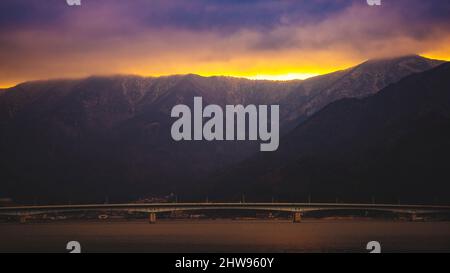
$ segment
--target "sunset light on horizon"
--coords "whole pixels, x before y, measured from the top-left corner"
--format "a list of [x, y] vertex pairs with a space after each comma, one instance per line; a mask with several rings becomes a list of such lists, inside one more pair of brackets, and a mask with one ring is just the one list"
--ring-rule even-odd
[[383, 3], [383, 9], [369, 6], [363, 0], [339, 1], [276, 1], [266, 0], [249, 3], [236, 1], [181, 1], [139, 0], [128, 3], [114, 0], [84, 1], [81, 7], [71, 7], [60, 1], [47, 5], [41, 1], [7, 0], [9, 8], [8, 14], [0, 10], [0, 88], [7, 88], [26, 81], [60, 78], [81, 78], [93, 75], [132, 74], [143, 76], [156, 76], [180, 74], [197, 74], [203, 76], [227, 76], [269, 80], [284, 80], [303, 79], [348, 68], [370, 59], [416, 54], [435, 59], [450, 60], [450, 29], [448, 17], [449, 5], [441, 1], [402, 0]]

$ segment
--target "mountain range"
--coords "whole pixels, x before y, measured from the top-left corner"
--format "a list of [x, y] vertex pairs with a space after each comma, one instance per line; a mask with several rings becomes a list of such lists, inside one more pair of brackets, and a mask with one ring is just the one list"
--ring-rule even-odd
[[245, 194], [247, 198], [267, 200], [281, 196], [286, 200], [332, 202], [336, 200], [358, 202], [370, 202], [374, 200], [393, 203], [402, 202], [420, 202], [427, 203], [450, 201], [450, 171], [448, 167], [448, 158], [450, 154], [450, 62], [428, 71], [409, 76], [366, 98], [347, 98], [333, 102], [288, 133], [281, 141], [279, 150], [270, 154], [260, 154], [210, 178], [211, 183], [208, 193], [215, 197], [239, 198], [238, 194]]
[[[97, 201], [106, 197], [118, 200], [130, 200], [140, 196], [159, 195], [175, 192], [187, 196], [212, 190], [218, 198], [238, 194], [246, 189], [237, 189], [232, 193], [221, 189], [221, 185], [229, 185], [217, 173], [230, 170], [228, 175], [236, 174], [234, 164], [249, 164], [260, 173], [250, 182], [241, 183], [242, 186], [253, 186], [260, 189], [261, 197], [273, 193], [284, 196], [283, 187], [287, 193], [303, 194], [307, 191], [297, 191], [292, 179], [280, 181], [260, 177], [275, 177], [274, 173], [267, 170], [277, 168], [282, 169], [303, 156], [286, 153], [287, 146], [297, 151], [296, 141], [301, 152], [305, 148], [313, 153], [328, 151], [321, 149], [314, 150], [315, 144], [308, 145], [308, 139], [297, 138], [298, 134], [303, 135], [314, 134], [308, 128], [333, 106], [333, 102], [348, 98], [371, 99], [374, 94], [407, 76], [432, 69], [444, 62], [416, 56], [406, 56], [399, 58], [367, 61], [355, 67], [302, 81], [259, 81], [228, 77], [203, 77], [191, 74], [164, 77], [112, 76], [95, 76], [83, 79], [53, 80], [27, 82], [0, 92], [0, 174], [1, 194], [20, 200], [27, 201], [39, 199], [47, 202], [76, 201]], [[256, 154], [257, 158], [269, 156], [263, 163], [256, 163], [254, 154], [258, 151], [258, 144], [247, 142], [174, 142], [170, 136], [170, 127], [173, 121], [170, 117], [170, 111], [173, 106], [181, 103], [191, 105], [194, 96], [202, 96], [205, 104], [280, 104], [280, 123], [285, 134], [280, 151], [272, 155]], [[279, 159], [288, 165], [282, 167], [270, 161], [280, 155]], [[374, 137], [382, 133], [375, 130], [363, 137]], [[211, 174], [215, 174], [215, 183], [208, 185]], [[362, 147], [350, 147], [353, 154]], [[269, 168], [260, 168], [259, 164], [274, 166]], [[326, 131], [332, 139], [336, 138], [333, 133]], [[405, 103], [409, 104], [409, 97], [404, 97]], [[328, 124], [330, 130], [338, 125]], [[311, 177], [311, 184], [322, 185], [314, 181]], [[344, 120], [335, 118], [339, 125]], [[334, 168], [324, 168], [331, 173]], [[305, 130], [312, 133], [298, 133]]]

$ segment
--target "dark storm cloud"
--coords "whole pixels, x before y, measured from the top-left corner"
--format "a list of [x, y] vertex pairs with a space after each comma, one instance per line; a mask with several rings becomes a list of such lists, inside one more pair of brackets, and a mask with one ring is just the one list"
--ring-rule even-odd
[[447, 56], [450, 39], [450, 0], [382, 0], [382, 7], [369, 7], [365, 0], [131, 0], [82, 0], [82, 7], [69, 7], [64, 0], [0, 0], [0, 86], [28, 79], [106, 73], [143, 73], [152, 74], [193, 73], [238, 75], [269, 74], [274, 71], [310, 73], [311, 67], [317, 67], [311, 72], [320, 73], [369, 58], [410, 53], [439, 52], [433, 56]]
[[68, 10], [64, 0], [2, 0], [0, 3], [0, 30], [26, 28], [44, 26], [56, 25], [63, 20], [65, 12]]
[[[242, 28], [271, 28], [281, 24], [318, 21], [329, 14], [346, 8], [352, 1], [328, 1], [286, 0], [282, 1], [272, 0], [194, 0], [135, 0], [131, 1], [115, 0], [82, 0], [83, 9], [103, 9], [107, 7], [112, 10], [121, 11], [117, 14], [134, 19], [144, 27], [170, 27], [202, 30], [209, 29], [238, 30]], [[53, 24], [63, 23], [66, 15], [77, 12], [76, 8], [70, 8], [65, 4], [65, 0], [1, 0], [0, 21], [2, 28], [14, 27], [32, 27]]]
[[[162, 25], [193, 28], [222, 27], [253, 27], [262, 25], [267, 27], [274, 26], [280, 23], [280, 18], [285, 15], [292, 19], [292, 22], [311, 22], [322, 19], [329, 15], [345, 9], [349, 6], [357, 4], [366, 6], [366, 0], [221, 0], [135, 0], [131, 1], [115, 0], [82, 0], [83, 5], [87, 8], [109, 7], [122, 9], [122, 15], [136, 17], [143, 19], [143, 23], [160, 26]], [[49, 22], [54, 22], [64, 14], [72, 12], [67, 6], [64, 0], [1, 0], [0, 21], [3, 25], [18, 25], [37, 24]], [[450, 10], [449, 1], [441, 0], [384, 0], [383, 5], [395, 8], [400, 8], [401, 13], [413, 20], [415, 15], [420, 15], [423, 20], [425, 16], [432, 20], [446, 19]]]
[[[115, 0], [82, 0], [82, 8], [67, 7], [65, 0], [1, 0], [0, 5], [0, 28], [2, 32], [13, 29], [44, 27], [65, 27], [68, 19], [75, 14], [84, 15], [86, 20], [95, 19], [88, 17], [95, 13], [91, 10], [110, 10], [112, 18], [108, 18], [113, 25], [114, 20], [131, 20], [140, 27], [162, 28], [161, 27], [203, 31], [207, 30], [216, 31], [238, 31], [242, 29], [253, 29], [261, 31], [267, 31], [283, 25], [302, 27], [313, 24], [317, 24], [333, 15], [338, 14], [349, 7], [357, 5], [367, 7], [366, 0], [203, 0], [135, 0], [131, 1]], [[394, 10], [398, 16], [404, 19], [405, 23], [418, 24], [449, 23], [448, 15], [450, 11], [450, 1], [440, 0], [383, 0], [383, 8]]]

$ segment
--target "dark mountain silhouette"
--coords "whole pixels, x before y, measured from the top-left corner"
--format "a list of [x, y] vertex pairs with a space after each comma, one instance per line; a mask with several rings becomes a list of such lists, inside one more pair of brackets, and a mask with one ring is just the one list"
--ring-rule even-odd
[[77, 80], [50, 80], [24, 83], [0, 93], [0, 175], [1, 195], [14, 197], [19, 200], [71, 201], [86, 201], [104, 199], [107, 195], [112, 200], [125, 200], [147, 195], [158, 195], [173, 192], [188, 194], [200, 191], [205, 186], [195, 183], [215, 170], [222, 169], [251, 155], [259, 149], [259, 143], [237, 142], [173, 142], [170, 135], [170, 127], [173, 121], [170, 117], [170, 111], [173, 106], [180, 103], [191, 105], [195, 96], [202, 96], [205, 104], [280, 104], [282, 125], [286, 132], [332, 101], [345, 97], [364, 97], [407, 75], [432, 68], [442, 62], [415, 56], [408, 56], [389, 60], [370, 61], [351, 69], [337, 72], [303, 81], [276, 82], [268, 81], [256, 81], [227, 77], [202, 77], [195, 75], [186, 75], [152, 78], [131, 76], [93, 77]]
[[450, 151], [450, 62], [433, 69], [419, 74], [412, 75], [384, 89], [378, 93], [363, 99], [353, 98], [340, 100], [329, 105], [292, 131], [281, 140], [279, 151], [269, 154], [260, 154], [214, 177], [215, 184], [209, 190], [210, 196], [236, 198], [236, 193], [244, 194], [249, 198], [267, 200], [272, 197], [281, 197], [294, 201], [305, 201], [311, 198], [315, 201], [333, 201], [337, 198], [342, 201], [367, 202], [373, 199], [386, 202], [440, 202], [450, 200], [450, 170], [448, 166]]
[[342, 98], [361, 98], [375, 93], [393, 83], [413, 73], [417, 73], [425, 71], [442, 63], [443, 62], [424, 58], [416, 55], [411, 55], [398, 58], [371, 60], [346, 70], [340, 71], [312, 79], [306, 82], [302, 85], [304, 92], [310, 94], [307, 102], [301, 105], [297, 105], [296, 110], [290, 112], [292, 119], [298, 119], [297, 115], [301, 117], [307, 117], [313, 114], [331, 102], [335, 101]]

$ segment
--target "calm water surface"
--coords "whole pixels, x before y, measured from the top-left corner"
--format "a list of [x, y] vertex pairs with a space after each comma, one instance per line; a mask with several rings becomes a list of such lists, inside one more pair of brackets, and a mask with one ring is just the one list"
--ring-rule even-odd
[[400, 222], [365, 220], [352, 221], [322, 220], [310, 221], [294, 224], [289, 221], [243, 221], [221, 220], [204, 220], [200, 221], [160, 221], [152, 226], [145, 221], [122, 222], [68, 222], [50, 223], [0, 224], [0, 252], [65, 252], [66, 243], [73, 240], [81, 242], [83, 252], [365, 252], [366, 243], [373, 240], [381, 242], [383, 252], [450, 252], [450, 222]]

